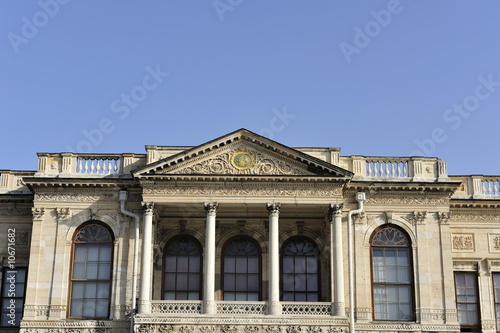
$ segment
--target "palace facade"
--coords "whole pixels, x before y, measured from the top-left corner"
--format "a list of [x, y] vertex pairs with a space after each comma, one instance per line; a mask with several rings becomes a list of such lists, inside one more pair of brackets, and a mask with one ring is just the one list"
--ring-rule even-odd
[[383, 332], [500, 332], [500, 176], [448, 176], [445, 162], [436, 158], [340, 156], [340, 148], [292, 148], [243, 129], [194, 147], [146, 146], [146, 154], [123, 153], [115, 154], [39, 153], [37, 171], [0, 170], [0, 193], [1, 331], [40, 333], [71, 332], [290, 333]]

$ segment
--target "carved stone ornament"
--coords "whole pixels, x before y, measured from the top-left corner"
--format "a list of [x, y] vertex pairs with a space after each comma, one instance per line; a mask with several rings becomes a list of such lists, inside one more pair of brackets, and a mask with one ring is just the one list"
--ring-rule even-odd
[[260, 327], [258, 326], [250, 325], [252, 326], [245, 326], [243, 330], [244, 330], [245, 333], [258, 333], [260, 331]]
[[489, 248], [490, 252], [496, 253], [500, 252], [500, 234], [490, 234], [488, 235], [489, 243]]
[[32, 208], [32, 211], [33, 219], [38, 220], [42, 220], [45, 213], [45, 209], [43, 208]]
[[411, 218], [414, 225], [421, 224], [425, 224], [425, 223], [427, 212], [420, 212], [414, 211], [412, 214]]
[[424, 196], [426, 197], [418, 196], [371, 196], [366, 199], [365, 204], [374, 204], [397, 205], [445, 205], [449, 205], [449, 198], [445, 197], [436, 197]]
[[266, 333], [280, 333], [282, 332], [282, 328], [280, 326], [274, 325], [273, 326], [269, 326], [265, 328]]
[[295, 161], [291, 160], [287, 161], [285, 157], [277, 154], [272, 154], [269, 152], [264, 152], [259, 149], [252, 148], [250, 144], [234, 146], [222, 152], [218, 151], [211, 155], [201, 155], [190, 162], [181, 164], [177, 167], [171, 167], [157, 173], [160, 174], [244, 174], [267, 175], [314, 175], [314, 173], [307, 171], [307, 167]]
[[331, 221], [332, 222], [334, 217], [336, 216], [340, 216], [342, 215], [342, 211], [344, 204], [330, 204], [329, 208], [328, 217], [329, 221]]
[[211, 202], [213, 203], [206, 202], [205, 204], [204, 202], [204, 207], [207, 214], [208, 215], [215, 215], [217, 211], [218, 205], [218, 203], [216, 202]]
[[302, 328], [299, 326], [289, 326], [288, 328], [287, 326], [286, 333], [300, 333], [302, 332]]
[[18, 231], [20, 232], [16, 232], [16, 245], [20, 245], [22, 246], [29, 245], [30, 236], [30, 232], [28, 231], [22, 232], [24, 231]]
[[456, 234], [452, 235], [452, 244], [453, 250], [466, 251], [474, 251], [474, 239], [473, 234], [465, 234], [459, 235]]
[[31, 204], [13, 204], [7, 203], [2, 205], [0, 209], [0, 216], [27, 216], [31, 215], [32, 211], [32, 209]]
[[226, 333], [235, 333], [237, 332], [237, 328], [235, 326], [231, 325], [223, 325], [221, 328], [221, 332]]
[[115, 195], [103, 193], [99, 194], [73, 193], [36, 193], [34, 197], [34, 201], [49, 201], [53, 202], [53, 201], [76, 202], [84, 202], [105, 201], [111, 201], [115, 200]]
[[143, 202], [142, 205], [144, 210], [144, 214], [147, 215], [153, 215], [154, 211], [154, 202]]
[[270, 216], [278, 216], [280, 211], [280, 208], [281, 204], [279, 203], [267, 203], [267, 209], [269, 213]]
[[440, 224], [448, 224], [451, 216], [452, 215], [451, 210], [450, 212], [444, 213], [437, 213], [438, 221]]
[[69, 208], [57, 208], [56, 211], [58, 221], [61, 221], [66, 220], [70, 217], [71, 213], [71, 212]]
[[209, 326], [205, 325], [200, 327], [200, 331], [203, 333], [214, 333], [215, 331], [215, 326]]

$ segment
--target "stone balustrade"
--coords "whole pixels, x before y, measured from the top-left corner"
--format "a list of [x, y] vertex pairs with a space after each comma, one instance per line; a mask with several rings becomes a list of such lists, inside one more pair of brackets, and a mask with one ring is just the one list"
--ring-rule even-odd
[[47, 154], [49, 153], [38, 153], [38, 169], [35, 175], [37, 177], [55, 177], [53, 176], [63, 177], [131, 177], [130, 171], [145, 165], [146, 161], [146, 154], [87, 154], [65, 153]]
[[30, 191], [23, 181], [23, 177], [32, 177], [35, 173], [32, 171], [18, 171], [4, 170], [0, 170], [0, 194], [7, 193], [16, 194], [31, 193]]
[[452, 176], [449, 178], [453, 181], [460, 181], [461, 183], [459, 187], [452, 197], [458, 199], [500, 199], [500, 176], [493, 176], [475, 175], [470, 176]]
[[340, 157], [340, 167], [347, 169], [355, 174], [354, 180], [401, 181], [449, 181], [446, 166], [446, 162], [436, 158], [414, 157], [380, 157], [360, 156]]

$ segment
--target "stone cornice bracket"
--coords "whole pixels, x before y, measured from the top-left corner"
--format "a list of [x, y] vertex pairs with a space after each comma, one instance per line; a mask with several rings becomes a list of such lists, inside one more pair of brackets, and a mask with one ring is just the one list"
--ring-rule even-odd
[[478, 276], [484, 276], [482, 275], [489, 276], [491, 275], [491, 261], [485, 258], [479, 261], [478, 260], [477, 268], [478, 272]]
[[342, 214], [342, 210], [344, 205], [343, 203], [341, 204], [331, 204], [329, 205], [328, 218], [331, 224], [333, 221], [334, 217], [343, 215]]
[[44, 216], [45, 212], [45, 209], [43, 208], [39, 208], [34, 207], [32, 210], [33, 220], [42, 220]]
[[238, 220], [237, 222], [239, 229], [240, 233], [245, 233], [245, 229], [246, 221], [244, 220]]
[[63, 221], [68, 219], [71, 215], [71, 210], [68, 208], [56, 208], [57, 220], [59, 221]]
[[303, 221], [296, 221], [297, 228], [298, 232], [298, 234], [302, 235], [304, 230], [304, 226], [305, 222]]
[[155, 203], [153, 202], [142, 202], [142, 205], [144, 212], [145, 215], [151, 215], [151, 217], [154, 213], [154, 207]]
[[207, 215], [214, 216], [215, 216], [217, 212], [218, 204], [217, 202], [205, 202], [204, 205], [205, 210], [207, 214]]
[[385, 211], [384, 213], [386, 218], [386, 222], [387, 224], [391, 223], [391, 222], [393, 218], [393, 212], [391, 211]]
[[267, 209], [269, 213], [269, 216], [279, 216], [280, 209], [281, 205], [281, 203], [267, 203]]
[[445, 225], [449, 224], [449, 220], [452, 214], [452, 212], [450, 211], [446, 213], [437, 213], [438, 223], [441, 224]]

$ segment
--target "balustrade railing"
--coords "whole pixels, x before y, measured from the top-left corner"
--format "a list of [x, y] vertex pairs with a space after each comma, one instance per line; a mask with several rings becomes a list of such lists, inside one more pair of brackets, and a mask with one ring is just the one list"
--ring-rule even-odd
[[151, 301], [151, 313], [156, 314], [200, 314], [202, 310], [202, 305], [201, 301]]
[[83, 155], [82, 157], [81, 155], [77, 157], [76, 173], [81, 174], [119, 174], [120, 171], [121, 159], [119, 155], [110, 155], [96, 157], [95, 155], [87, 156]]
[[408, 159], [401, 159], [379, 158], [374, 159], [368, 159], [365, 161], [366, 165], [366, 177], [382, 177], [389, 178], [402, 177], [408, 177]]
[[267, 302], [243, 302], [221, 301], [216, 302], [217, 310], [217, 314], [252, 314], [263, 315], [267, 313]]
[[481, 182], [481, 189], [482, 195], [487, 196], [492, 196], [490, 197], [496, 196], [500, 196], [500, 177], [484, 177], [484, 178]]
[[282, 314], [287, 315], [304, 315], [308, 316], [315, 315], [313, 316], [323, 315], [327, 316], [331, 315], [332, 308], [331, 303], [317, 302], [309, 302], [305, 303], [293, 302], [282, 302]]

